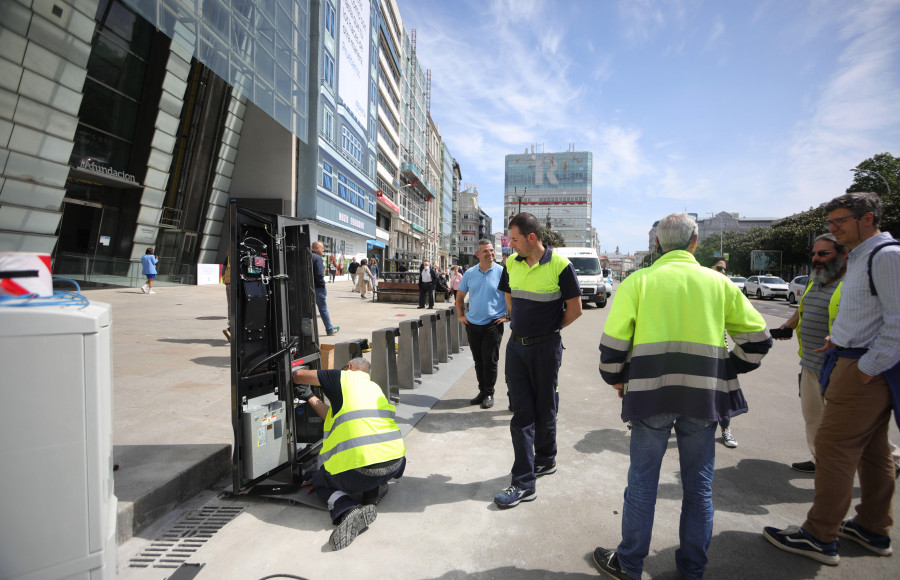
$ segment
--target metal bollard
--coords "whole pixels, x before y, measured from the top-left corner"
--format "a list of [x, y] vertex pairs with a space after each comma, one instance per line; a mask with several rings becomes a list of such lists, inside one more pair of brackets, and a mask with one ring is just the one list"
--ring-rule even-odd
[[400, 321], [397, 358], [398, 376], [398, 384], [400, 388], [415, 388], [417, 380], [422, 375], [420, 357], [419, 330], [422, 326], [422, 321], [418, 319]]
[[[466, 326], [460, 323], [459, 334], [459, 339], [460, 349], [469, 345], [468, 341], [468, 337], [467, 333]], [[464, 303], [464, 312], [468, 312], [468, 303]]]
[[424, 374], [433, 374], [437, 367], [437, 340], [436, 317], [436, 313], [427, 313], [420, 316], [422, 324], [419, 334], [419, 338], [421, 371]]
[[448, 328], [450, 332], [449, 337], [449, 351], [452, 355], [460, 352], [460, 326], [456, 313], [456, 307], [451, 305], [448, 309]]
[[447, 363], [449, 359], [448, 350], [448, 338], [449, 336], [447, 310], [442, 309], [435, 310], [436, 317], [437, 353], [438, 363]]
[[358, 357], [363, 356], [363, 350], [368, 347], [368, 340], [364, 339], [356, 339], [358, 340], [338, 343], [334, 345], [333, 368], [341, 370], [348, 364], [351, 359]]
[[398, 370], [395, 343], [395, 338], [399, 333], [399, 328], [384, 328], [373, 331], [372, 338], [371, 367], [370, 378], [381, 387], [386, 398], [392, 402], [399, 402]]

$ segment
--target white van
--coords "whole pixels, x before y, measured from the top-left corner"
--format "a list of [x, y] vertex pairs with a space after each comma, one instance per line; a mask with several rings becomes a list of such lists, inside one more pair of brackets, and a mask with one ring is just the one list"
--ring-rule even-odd
[[559, 247], [552, 250], [569, 259], [574, 267], [582, 293], [582, 302], [590, 302], [601, 308], [605, 307], [612, 290], [611, 285], [607, 284], [605, 279], [609, 274], [609, 269], [602, 269], [596, 249], [588, 247]]

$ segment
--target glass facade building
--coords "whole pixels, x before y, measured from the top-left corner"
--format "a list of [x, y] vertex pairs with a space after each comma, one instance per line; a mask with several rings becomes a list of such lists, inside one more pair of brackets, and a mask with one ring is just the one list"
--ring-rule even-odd
[[307, 140], [308, 120], [309, 0], [123, 0], [127, 4], [232, 86], [234, 90], [248, 99], [303, 141]]
[[[592, 153], [571, 151], [558, 153], [537, 153], [532, 149], [529, 153], [506, 155], [505, 160], [504, 214], [507, 225], [510, 218], [521, 210], [533, 214], [544, 224], [550, 222], [553, 230], [559, 232], [565, 240], [567, 246], [591, 246], [592, 178]], [[504, 232], [509, 230], [504, 223]]]

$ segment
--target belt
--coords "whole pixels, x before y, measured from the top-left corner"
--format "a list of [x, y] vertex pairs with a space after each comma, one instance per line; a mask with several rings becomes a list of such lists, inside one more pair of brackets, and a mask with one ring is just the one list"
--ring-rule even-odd
[[860, 348], [846, 347], [836, 346], [837, 351], [850, 351], [850, 353], [855, 354], [863, 355], [867, 353], [869, 349], [867, 348]]
[[531, 337], [518, 337], [515, 333], [511, 333], [510, 340], [526, 346], [542, 343], [560, 337], [560, 332], [556, 330], [556, 332], [546, 335]]

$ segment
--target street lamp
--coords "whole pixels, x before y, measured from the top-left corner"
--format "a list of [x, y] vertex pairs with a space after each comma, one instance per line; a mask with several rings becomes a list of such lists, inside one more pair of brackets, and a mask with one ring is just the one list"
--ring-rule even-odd
[[520, 196], [517, 192], [517, 187], [514, 187], [514, 194], [518, 199], [518, 212], [516, 213], [521, 213], [521, 206], [522, 200], [525, 196], [527, 193], [527, 187], [523, 187], [523, 194], [521, 195]]
[[[724, 220], [720, 218], [720, 249], [719, 256], [724, 258], [723, 247], [723, 234]], [[706, 212], [712, 217], [714, 217], [714, 212]]]
[[873, 174], [877, 176], [885, 183], [887, 190], [888, 195], [890, 196], [891, 192], [889, 184], [885, 177], [884, 177], [879, 173], [873, 170], [863, 169], [854, 168], [849, 171]]

